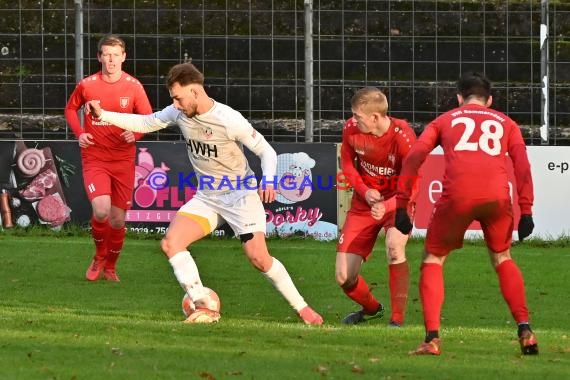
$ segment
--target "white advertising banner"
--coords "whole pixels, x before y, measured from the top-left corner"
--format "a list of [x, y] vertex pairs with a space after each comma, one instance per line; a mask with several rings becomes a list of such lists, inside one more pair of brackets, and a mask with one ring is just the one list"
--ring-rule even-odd
[[[534, 186], [534, 197], [533, 215], [535, 228], [531, 237], [537, 237], [547, 240], [552, 240], [565, 236], [570, 236], [570, 202], [566, 199], [570, 194], [570, 147], [566, 146], [557, 147], [549, 146], [527, 146], [527, 150], [530, 160]], [[441, 195], [441, 184], [444, 168], [444, 162], [441, 150], [437, 149], [431, 154], [422, 166], [420, 184], [414, 233], [420, 236], [424, 236], [434, 204]], [[465, 237], [481, 237], [482, 235], [479, 224], [475, 222], [469, 228]], [[519, 207], [515, 206], [514, 211], [516, 229], [520, 215]], [[509, 175], [512, 188], [514, 183], [514, 175], [511, 167]], [[517, 193], [512, 192], [513, 200], [517, 206]], [[515, 231], [514, 238], [518, 238]], [[483, 177], [480, 181], [486, 181]]]
[[554, 147], [529, 146], [527, 148], [533, 176], [535, 200], [533, 209], [535, 228], [532, 236], [537, 236], [549, 240], [558, 238], [562, 236], [570, 236], [570, 202], [568, 198], [570, 194], [570, 146]]

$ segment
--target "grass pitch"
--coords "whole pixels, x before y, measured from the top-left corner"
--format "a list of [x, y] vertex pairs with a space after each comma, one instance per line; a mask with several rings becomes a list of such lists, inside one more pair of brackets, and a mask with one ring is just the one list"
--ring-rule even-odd
[[[539, 338], [540, 356], [521, 358], [514, 323], [498, 289], [497, 279], [482, 243], [470, 243], [450, 256], [445, 266], [446, 300], [442, 315], [443, 354], [439, 357], [409, 357], [406, 352], [416, 347], [423, 337], [423, 326], [417, 286], [422, 242], [414, 239], [407, 248], [412, 280], [406, 327], [399, 329], [387, 328], [388, 317], [356, 326], [342, 326], [340, 321], [344, 315], [358, 308], [340, 291], [334, 280], [335, 243], [306, 240], [269, 240], [270, 252], [284, 263], [305, 299], [326, 318], [323, 327], [305, 326], [272, 286], [248, 264], [237, 240], [202, 240], [191, 248], [205, 284], [216, 290], [222, 301], [222, 320], [216, 325], [184, 325], [180, 304], [183, 294], [159, 248], [159, 241], [128, 238], [118, 266], [121, 283], [85, 282], [84, 274], [92, 255], [92, 243], [88, 237], [59, 234], [36, 234], [30, 237], [4, 232], [0, 237], [0, 378], [7, 379], [386, 379], [560, 379], [570, 377], [570, 318], [566, 315], [570, 305], [567, 293], [570, 282], [570, 254], [567, 244], [543, 245], [531, 242], [513, 247], [513, 254], [525, 277], [534, 330]], [[382, 302], [388, 302], [387, 269], [382, 240], [362, 272]]]

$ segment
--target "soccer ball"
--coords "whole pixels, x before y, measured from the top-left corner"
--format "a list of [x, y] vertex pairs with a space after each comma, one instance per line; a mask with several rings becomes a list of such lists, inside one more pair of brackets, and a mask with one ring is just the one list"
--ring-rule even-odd
[[[207, 305], [207, 309], [220, 313], [221, 305], [219, 297], [215, 291], [209, 288], [205, 287], [204, 289], [207, 291], [210, 297], [209, 305]], [[194, 304], [187, 293], [185, 293], [182, 300], [182, 308], [183, 314], [187, 317], [196, 311], [196, 308]]]

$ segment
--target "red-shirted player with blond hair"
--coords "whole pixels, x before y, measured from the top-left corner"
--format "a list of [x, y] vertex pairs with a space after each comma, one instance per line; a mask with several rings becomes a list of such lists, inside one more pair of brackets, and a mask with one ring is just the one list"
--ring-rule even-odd
[[[518, 226], [518, 236], [521, 241], [532, 233], [534, 225], [532, 217], [533, 185], [525, 144], [518, 125], [506, 115], [490, 108], [492, 101], [490, 81], [482, 74], [475, 72], [467, 72], [459, 79], [457, 99], [459, 107], [446, 112], [427, 125], [424, 131], [405, 159], [401, 175], [415, 175], [427, 156], [437, 145], [441, 145], [444, 151], [445, 165], [442, 197], [436, 202], [426, 237], [419, 286], [426, 334], [424, 341], [410, 354], [421, 355], [441, 355], [441, 345], [439, 335], [441, 310], [444, 300], [443, 266], [447, 256], [451, 251], [462, 247], [465, 232], [472, 221], [477, 220], [481, 225], [491, 262], [497, 274], [500, 289], [513, 317], [518, 325], [518, 335], [523, 355], [538, 354], [537, 340], [530, 327], [523, 276], [510, 254], [513, 228], [513, 209], [507, 175], [507, 166], [510, 159], [513, 164], [521, 216]], [[397, 198], [396, 227], [404, 233], [409, 233], [413, 227], [405, 211], [411, 190], [406, 184], [399, 188]]]
[[119, 281], [116, 271], [116, 263], [125, 239], [125, 220], [126, 210], [130, 208], [134, 185], [136, 142], [143, 135], [123, 130], [105, 122], [96, 121], [89, 115], [85, 114], [83, 129], [79, 120], [78, 112], [87, 101], [96, 100], [107, 109], [121, 112], [147, 114], [152, 113], [152, 108], [143, 87], [139, 81], [122, 70], [122, 65], [126, 58], [125, 41], [116, 35], [107, 35], [99, 40], [97, 57], [102, 66], [100, 71], [80, 81], [71, 95], [64, 111], [67, 122], [77, 138], [81, 149], [84, 185], [93, 210], [91, 222], [92, 234], [96, 250], [93, 260], [86, 273], [87, 280], [95, 282], [102, 274], [108, 281]]
[[348, 314], [342, 321], [346, 324], [357, 324], [372, 318], [382, 317], [385, 308], [372, 294], [368, 285], [360, 273], [363, 262], [369, 258], [382, 227], [387, 232], [385, 241], [389, 272], [389, 284], [391, 304], [391, 313], [390, 326], [400, 327], [404, 321], [409, 285], [409, 266], [404, 252], [409, 234], [403, 234], [394, 227], [395, 209], [395, 196], [402, 162], [416, 138], [415, 133], [406, 121], [387, 116], [388, 104], [386, 97], [378, 88], [367, 87], [357, 91], [351, 99], [353, 117], [347, 120], [344, 127], [341, 151], [341, 164], [342, 174], [354, 187], [353, 197], [337, 244], [336, 267], [336, 280], [346, 295], [360, 305], [363, 309]]

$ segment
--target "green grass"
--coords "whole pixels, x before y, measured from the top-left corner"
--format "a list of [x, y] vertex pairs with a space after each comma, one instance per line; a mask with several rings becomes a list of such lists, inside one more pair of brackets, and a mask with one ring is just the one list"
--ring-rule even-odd
[[[400, 329], [388, 329], [386, 319], [350, 327], [340, 325], [340, 318], [357, 307], [340, 291], [334, 280], [335, 244], [309, 240], [269, 240], [270, 249], [285, 265], [307, 301], [322, 314], [326, 322], [322, 327], [305, 326], [267, 281], [248, 264], [236, 240], [204, 240], [191, 247], [204, 283], [217, 291], [222, 301], [222, 320], [216, 325], [184, 325], [180, 305], [183, 294], [159, 248], [157, 240], [128, 239], [119, 264], [120, 283], [98, 282], [89, 284], [83, 277], [91, 258], [92, 244], [88, 237], [33, 233], [31, 237], [5, 232], [0, 237], [0, 379], [413, 379], [558, 379], [570, 377], [569, 305], [567, 291], [570, 281], [570, 254], [566, 244], [543, 246], [532, 242], [514, 247], [512, 252], [525, 276], [528, 301], [541, 350], [539, 357], [521, 357], [516, 337], [516, 328], [499, 292], [496, 277], [481, 243], [470, 243], [449, 258], [445, 267], [446, 301], [442, 315], [443, 353], [441, 357], [409, 357], [406, 353], [421, 341], [423, 329], [417, 286], [421, 241], [415, 240], [409, 244], [408, 255], [412, 270], [412, 282], [406, 327]], [[381, 242], [364, 269], [364, 274], [381, 300], [387, 301], [387, 269]]]

